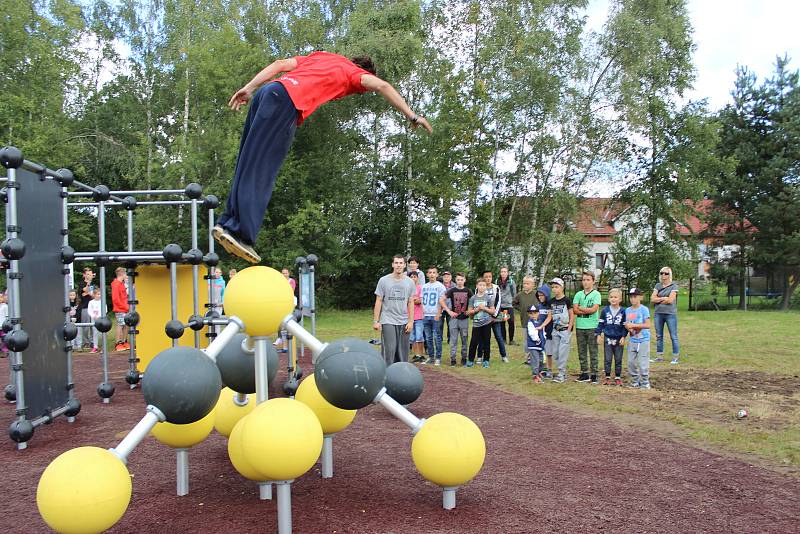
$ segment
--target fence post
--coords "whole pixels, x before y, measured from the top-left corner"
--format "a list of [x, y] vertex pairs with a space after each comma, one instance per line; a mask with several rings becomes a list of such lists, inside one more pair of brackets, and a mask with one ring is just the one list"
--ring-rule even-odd
[[692, 308], [693, 292], [693, 278], [689, 278], [689, 294], [688, 309], [690, 312]]

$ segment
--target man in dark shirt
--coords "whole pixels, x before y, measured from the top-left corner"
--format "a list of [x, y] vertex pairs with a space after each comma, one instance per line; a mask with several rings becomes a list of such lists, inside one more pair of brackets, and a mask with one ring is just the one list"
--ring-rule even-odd
[[456, 276], [455, 286], [447, 290], [440, 300], [440, 304], [445, 313], [450, 317], [449, 326], [450, 342], [450, 366], [456, 365], [456, 355], [459, 336], [461, 340], [461, 365], [466, 364], [467, 354], [468, 349], [467, 340], [469, 323], [467, 313], [468, 305], [469, 301], [472, 296], [472, 291], [465, 287], [466, 278], [464, 274], [459, 272]]
[[[77, 291], [79, 301], [79, 305], [75, 315], [80, 323], [88, 323], [92, 322], [88, 312], [88, 307], [89, 303], [93, 298], [93, 292], [96, 287], [94, 281], [95, 275], [90, 267], [84, 267], [82, 279], [79, 281]], [[74, 346], [88, 349], [91, 348], [92, 332], [92, 327], [84, 327], [78, 329], [78, 337]]]

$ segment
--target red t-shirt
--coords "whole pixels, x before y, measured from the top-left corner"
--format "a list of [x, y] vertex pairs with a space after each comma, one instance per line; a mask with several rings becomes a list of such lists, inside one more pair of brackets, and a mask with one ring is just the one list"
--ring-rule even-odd
[[124, 282], [115, 278], [111, 283], [112, 303], [112, 311], [116, 313], [127, 313], [129, 310], [129, 306], [127, 301], [128, 297], [127, 291]]
[[299, 114], [297, 123], [299, 125], [321, 105], [329, 101], [339, 99], [354, 93], [363, 93], [367, 91], [361, 84], [361, 76], [370, 73], [354, 64], [345, 57], [327, 52], [318, 51], [305, 56], [296, 56], [297, 67], [277, 79], [286, 89]]

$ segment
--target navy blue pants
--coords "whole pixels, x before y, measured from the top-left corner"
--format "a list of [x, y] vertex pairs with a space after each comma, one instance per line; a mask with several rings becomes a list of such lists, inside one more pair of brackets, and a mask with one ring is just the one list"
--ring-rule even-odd
[[233, 182], [224, 213], [217, 219], [219, 224], [247, 244], [253, 245], [264, 218], [279, 171], [293, 141], [297, 126], [297, 110], [282, 84], [273, 82], [262, 87], [253, 96], [243, 130]]

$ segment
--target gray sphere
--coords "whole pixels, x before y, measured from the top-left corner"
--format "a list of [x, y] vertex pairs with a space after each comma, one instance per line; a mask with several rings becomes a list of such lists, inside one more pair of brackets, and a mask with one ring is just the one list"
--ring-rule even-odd
[[[241, 393], [256, 393], [256, 388], [254, 355], [244, 351], [241, 343], [248, 338], [246, 334], [241, 333], [235, 335], [230, 342], [222, 350], [217, 357], [217, 363], [223, 383], [232, 390]], [[268, 363], [268, 382], [272, 383], [276, 375], [279, 364], [279, 358], [277, 352], [272, 344], [268, 343], [267, 355]]]
[[407, 362], [395, 362], [386, 369], [385, 386], [388, 394], [400, 404], [407, 405], [412, 403], [419, 398], [423, 391], [424, 382], [422, 374], [416, 366]]
[[222, 385], [220, 373], [214, 362], [198, 349], [187, 347], [173, 347], [160, 352], [148, 365], [142, 383], [142, 393], [147, 404], [154, 406], [163, 412], [168, 422], [175, 424], [187, 424], [200, 420], [212, 410], [217, 402]]
[[338, 408], [350, 410], [363, 408], [371, 403], [384, 384], [386, 366], [380, 354], [367, 342], [356, 338], [345, 338], [330, 343], [320, 355], [315, 366], [315, 382], [322, 396], [330, 403]]

